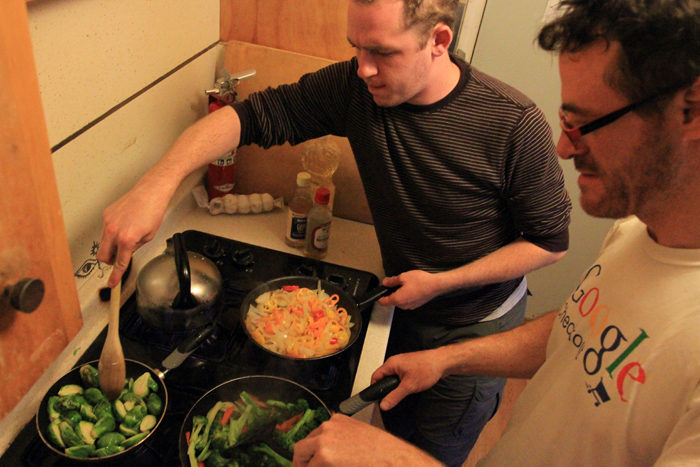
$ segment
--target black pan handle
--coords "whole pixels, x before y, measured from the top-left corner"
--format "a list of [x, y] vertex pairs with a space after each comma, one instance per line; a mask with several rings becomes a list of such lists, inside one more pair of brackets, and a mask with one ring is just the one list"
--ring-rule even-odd
[[195, 299], [191, 294], [191, 270], [183, 236], [180, 232], [173, 235], [174, 255], [179, 284], [179, 292], [173, 302], [172, 307], [176, 309], [188, 309], [197, 306]]
[[367, 295], [359, 302], [357, 304], [358, 309], [362, 310], [380, 298], [389, 295], [393, 293], [401, 287], [391, 287], [379, 286], [367, 293]]
[[346, 415], [352, 415], [369, 405], [382, 399], [387, 394], [395, 389], [401, 383], [397, 375], [390, 375], [371, 385], [359, 393], [341, 402], [339, 406], [339, 412]]

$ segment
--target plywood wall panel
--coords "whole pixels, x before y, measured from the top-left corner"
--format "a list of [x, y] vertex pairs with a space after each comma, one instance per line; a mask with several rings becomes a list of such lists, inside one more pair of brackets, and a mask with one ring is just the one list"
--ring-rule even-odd
[[222, 41], [237, 40], [334, 60], [344, 60], [353, 56], [353, 50], [347, 42], [346, 31], [347, 0], [221, 0], [221, 37]]

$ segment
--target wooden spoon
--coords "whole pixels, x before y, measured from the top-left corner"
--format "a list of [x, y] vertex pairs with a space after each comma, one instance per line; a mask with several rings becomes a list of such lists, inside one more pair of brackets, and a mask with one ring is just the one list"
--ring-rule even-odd
[[120, 394], [125, 384], [126, 372], [124, 356], [119, 336], [119, 320], [121, 285], [120, 281], [111, 291], [110, 302], [108, 331], [106, 338], [98, 364], [99, 382], [101, 389], [110, 401], [114, 401]]

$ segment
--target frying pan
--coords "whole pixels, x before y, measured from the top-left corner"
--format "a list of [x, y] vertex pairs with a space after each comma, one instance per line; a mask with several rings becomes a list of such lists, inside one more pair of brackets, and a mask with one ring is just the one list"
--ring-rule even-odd
[[[179, 453], [181, 465], [185, 467], [190, 467], [187, 451], [187, 433], [191, 430], [193, 417], [199, 415], [206, 416], [207, 412], [219, 401], [236, 401], [240, 396], [241, 392], [245, 391], [261, 400], [279, 400], [287, 403], [294, 402], [301, 398], [306, 399], [312, 409], [323, 407], [330, 416], [331, 411], [327, 405], [314, 393], [298, 383], [281, 377], [262, 375], [253, 375], [233, 379], [219, 385], [210, 390], [195, 403], [186, 416], [180, 431], [179, 440]], [[370, 386], [358, 394], [344, 401], [339, 404], [338, 411], [347, 415], [352, 415], [373, 402], [380, 400], [389, 392], [398, 386], [400, 380], [395, 376], [389, 376]]]
[[[314, 277], [302, 276], [287, 276], [274, 279], [263, 283], [256, 287], [248, 293], [242, 302], [240, 309], [241, 324], [248, 338], [258, 347], [271, 354], [288, 360], [307, 361], [325, 359], [339, 354], [352, 346], [361, 333], [363, 320], [361, 311], [378, 299], [385, 295], [392, 293], [396, 289], [381, 286], [369, 292], [366, 297], [358, 301], [343, 289], [334, 283]], [[333, 353], [327, 355], [307, 358], [293, 357], [277, 353], [259, 344], [250, 334], [245, 323], [246, 317], [251, 306], [259, 296], [266, 292], [274, 291], [286, 286], [296, 286], [314, 289], [318, 288], [319, 282], [322, 289], [329, 295], [337, 294], [339, 298], [337, 305], [346, 309], [354, 325], [351, 329], [351, 334], [347, 345]]]
[[[139, 442], [121, 452], [107, 456], [96, 458], [80, 458], [67, 455], [64, 451], [54, 446], [47, 438], [47, 430], [50, 422], [47, 410], [48, 401], [51, 396], [56, 395], [61, 387], [67, 384], [83, 384], [79, 373], [79, 369], [83, 364], [75, 367], [53, 384], [41, 402], [35, 417], [37, 430], [44, 444], [55, 453], [66, 459], [78, 462], [94, 463], [105, 462], [115, 459], [135, 450], [143, 443], [152, 436], [154, 432], [158, 429], [168, 406], [168, 395], [167, 390], [161, 378], [158, 373], [143, 363], [134, 360], [126, 359], [126, 379], [132, 377], [135, 379], [145, 372], [149, 372], [158, 385], [158, 393], [163, 403], [162, 409], [156, 424], [148, 435]], [[86, 363], [96, 368], [99, 365], [97, 360]]]
[[41, 402], [35, 417], [37, 431], [44, 444], [55, 453], [66, 459], [76, 462], [95, 463], [110, 463], [135, 450], [149, 439], [158, 428], [168, 408], [168, 395], [164, 380], [166, 373], [180, 365], [213, 332], [215, 326], [209, 326], [193, 336], [189, 336], [169, 355], [162, 362], [164, 370], [153, 369], [143, 363], [129, 359], [125, 359], [126, 371], [126, 379], [136, 378], [145, 372], [149, 372], [154, 380], [158, 385], [158, 392], [163, 404], [162, 409], [156, 424], [145, 438], [121, 452], [107, 456], [96, 458], [80, 458], [68, 455], [62, 450], [53, 445], [47, 438], [47, 429], [50, 422], [47, 409], [48, 401], [51, 396], [56, 395], [61, 387], [67, 384], [83, 384], [79, 371], [80, 367], [87, 363], [97, 368], [98, 364], [97, 360], [92, 361], [76, 366], [53, 384]]

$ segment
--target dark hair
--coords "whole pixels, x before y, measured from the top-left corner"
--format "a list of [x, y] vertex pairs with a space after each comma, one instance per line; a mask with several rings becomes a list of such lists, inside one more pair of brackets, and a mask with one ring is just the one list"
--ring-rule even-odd
[[538, 37], [538, 43], [544, 50], [558, 52], [575, 52], [598, 40], [620, 42], [621, 49], [617, 62], [617, 69], [606, 72], [606, 83], [633, 101], [664, 92], [673, 92], [690, 86], [700, 75], [700, 0], [561, 0], [557, 17], [541, 28]]
[[[457, 15], [459, 0], [403, 0], [404, 4], [404, 27], [408, 29], [415, 26], [418, 30], [419, 44], [422, 49], [429, 39], [433, 27], [439, 23], [443, 23], [454, 29], [457, 19]], [[377, 0], [353, 0], [365, 3], [373, 3]]]

